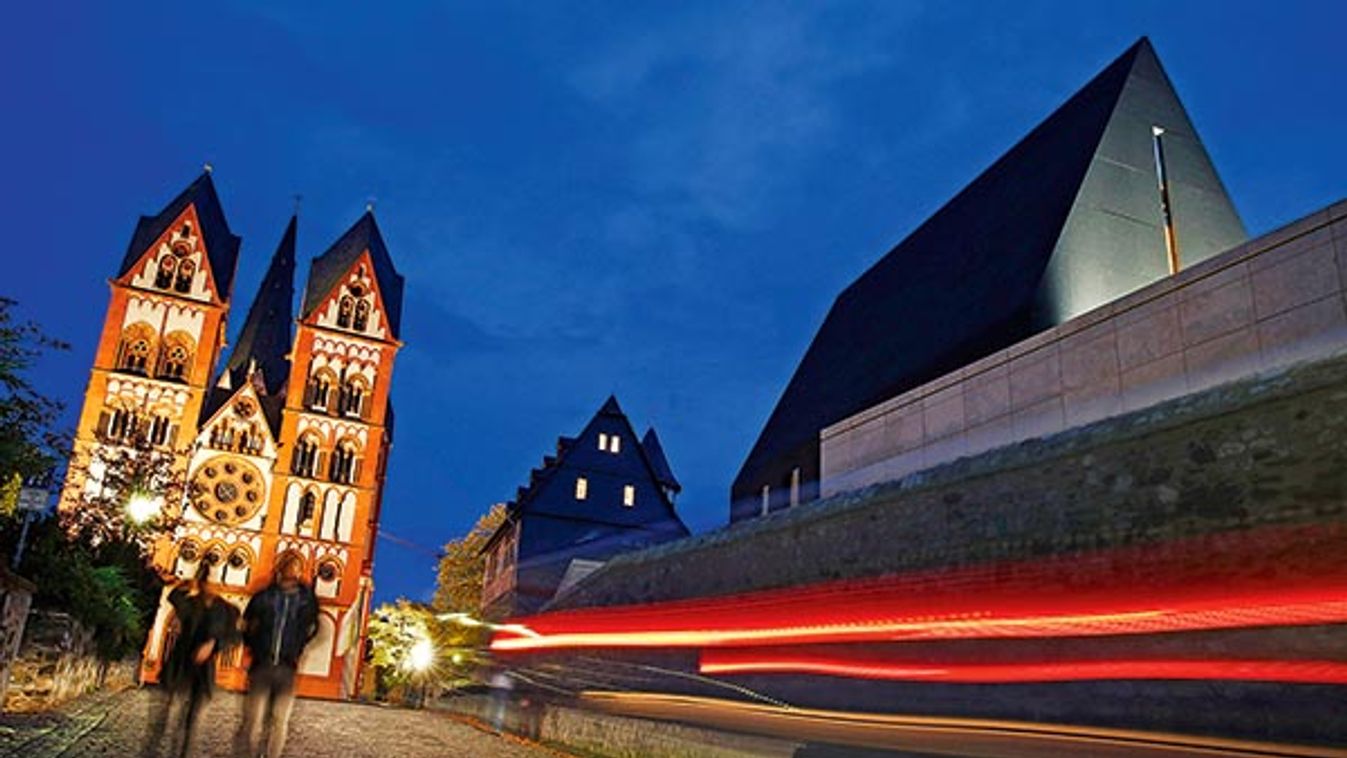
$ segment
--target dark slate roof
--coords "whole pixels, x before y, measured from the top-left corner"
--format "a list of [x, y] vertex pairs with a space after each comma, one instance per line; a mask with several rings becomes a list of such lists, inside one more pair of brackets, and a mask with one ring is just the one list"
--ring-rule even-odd
[[647, 431], [641, 441], [641, 445], [645, 452], [655, 472], [657, 480], [660, 484], [675, 492], [681, 492], [681, 485], [673, 474], [653, 425]]
[[397, 271], [382, 237], [372, 212], [368, 211], [326, 251], [312, 261], [302, 308], [301, 318], [307, 318], [327, 297], [364, 251], [369, 250], [373, 264], [373, 272], [380, 291], [391, 337], [399, 337], [404, 279]]
[[752, 492], [761, 472], [804, 445], [817, 444], [817, 434], [826, 426], [967, 363], [985, 353], [1032, 334], [1032, 311], [1037, 288], [1091, 160], [1137, 57], [1151, 48], [1143, 38], [1106, 68], [838, 296], [736, 478], [735, 493]]
[[289, 373], [289, 361], [287, 357], [291, 346], [291, 330], [293, 319], [294, 279], [297, 218], [292, 216], [259, 287], [225, 368], [230, 373], [233, 387], [241, 387], [253, 365], [261, 370], [265, 381], [265, 389], [268, 396], [282, 392]]
[[231, 296], [241, 238], [230, 231], [209, 171], [203, 173], [186, 188], [155, 216], [142, 216], [139, 220], [117, 275], [121, 277], [128, 273], [143, 256], [150, 246], [167, 230], [169, 225], [190, 205], [195, 206], [210, 267], [220, 298], [227, 301]]

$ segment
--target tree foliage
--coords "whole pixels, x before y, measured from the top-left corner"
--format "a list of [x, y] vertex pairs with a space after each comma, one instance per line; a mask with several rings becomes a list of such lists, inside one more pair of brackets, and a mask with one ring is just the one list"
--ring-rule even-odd
[[[34, 600], [35, 606], [68, 612], [93, 631], [102, 656], [109, 659], [124, 657], [138, 650], [154, 614], [161, 585], [155, 575], [147, 570], [134, 546], [106, 544], [96, 549], [84, 543], [72, 541], [53, 518], [35, 523], [31, 532], [31, 543], [19, 568], [20, 573], [35, 579], [38, 588]], [[11, 551], [18, 525], [10, 519], [0, 540]]]
[[[157, 541], [172, 534], [181, 521], [184, 496], [188, 488], [181, 463], [184, 453], [159, 448], [151, 444], [144, 434], [138, 434], [118, 444], [97, 444], [81, 450], [72, 458], [68, 475], [84, 483], [60, 514], [61, 523], [73, 539], [84, 542], [96, 548], [104, 544], [131, 544], [136, 546], [143, 557], [149, 557]], [[128, 507], [134, 498], [147, 498], [155, 503], [156, 510], [153, 518], [137, 522]]]
[[486, 559], [481, 550], [493, 533], [505, 520], [507, 513], [504, 504], [496, 504], [480, 517], [468, 533], [445, 544], [438, 568], [436, 589], [432, 605], [438, 611], [444, 613], [467, 613], [475, 616], [479, 611]]
[[25, 374], [47, 350], [67, 350], [69, 345], [45, 335], [39, 327], [31, 322], [16, 322], [13, 313], [15, 301], [0, 296], [0, 515], [12, 512], [17, 496], [17, 481], [46, 472], [61, 458], [67, 446], [67, 437], [56, 429], [56, 422], [63, 407], [61, 403], [44, 395], [33, 386]]

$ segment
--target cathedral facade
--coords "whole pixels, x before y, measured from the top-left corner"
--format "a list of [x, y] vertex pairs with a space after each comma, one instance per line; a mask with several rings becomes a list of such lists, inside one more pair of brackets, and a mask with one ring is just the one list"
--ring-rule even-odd
[[[311, 264], [297, 318], [293, 310], [297, 219], [291, 218], [233, 346], [224, 344], [241, 239], [230, 232], [208, 171], [198, 178], [157, 215], [141, 219], [111, 285], [111, 297], [76, 433], [75, 454], [86, 457], [99, 446], [147, 445], [173, 455], [185, 492], [182, 503], [159, 503], [160, 508], [183, 517], [173, 536], [155, 546], [153, 566], [171, 582], [205, 569], [212, 588], [241, 609], [249, 597], [269, 584], [277, 559], [289, 553], [300, 557], [321, 603], [319, 630], [300, 662], [298, 692], [307, 697], [344, 698], [356, 693], [372, 590], [373, 555], [393, 422], [388, 390], [398, 348], [403, 280], [392, 262], [372, 213], [368, 212]], [[153, 682], [176, 630], [165, 590], [142, 660], [142, 677]], [[73, 466], [59, 508], [81, 508], [84, 493], [104, 486], [94, 465], [82, 471]], [[225, 686], [243, 686], [246, 662], [240, 653], [220, 663], [219, 678]]]

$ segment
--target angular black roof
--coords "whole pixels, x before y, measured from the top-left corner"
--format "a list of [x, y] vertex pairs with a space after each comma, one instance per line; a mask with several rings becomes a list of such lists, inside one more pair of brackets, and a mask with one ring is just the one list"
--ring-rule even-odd
[[395, 339], [399, 336], [404, 279], [397, 271], [384, 242], [372, 212], [368, 211], [325, 252], [312, 261], [300, 318], [307, 318], [324, 300], [365, 250], [369, 250], [373, 264], [373, 272], [382, 297], [391, 337]]
[[209, 171], [205, 171], [156, 215], [140, 217], [116, 277], [121, 277], [130, 271], [150, 247], [168, 228], [171, 223], [190, 205], [195, 206], [211, 271], [221, 300], [228, 301], [231, 295], [241, 238], [230, 231]]
[[293, 313], [295, 258], [297, 217], [293, 215], [272, 258], [225, 367], [235, 388], [241, 386], [254, 366], [262, 371], [267, 395], [279, 394], [288, 378]]
[[681, 492], [681, 486], [672, 471], [655, 430], [653, 426], [649, 427], [641, 441], [641, 445], [645, 452], [655, 473], [657, 481], [674, 492]]
[[[748, 503], [763, 485], [780, 486], [787, 460], [817, 478], [818, 433], [827, 426], [1015, 342], [1064, 319], [1168, 273], [1151, 150], [1151, 125], [1163, 124], [1174, 132], [1174, 151], [1183, 153], [1180, 194], [1187, 199], [1176, 225], [1191, 262], [1244, 240], [1243, 228], [1148, 41], [1143, 37], [838, 295], [741, 468], [732, 489], [733, 504]], [[1102, 302], [1085, 303], [1082, 292], [1109, 294]]]

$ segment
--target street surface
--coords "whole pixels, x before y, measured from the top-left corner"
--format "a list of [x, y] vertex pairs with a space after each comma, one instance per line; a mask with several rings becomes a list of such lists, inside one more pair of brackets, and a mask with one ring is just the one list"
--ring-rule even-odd
[[[560, 755], [555, 752], [484, 732], [440, 713], [344, 703], [300, 700], [295, 707], [286, 755], [307, 758], [428, 758], [435, 756], [534, 758]], [[154, 690], [130, 690], [119, 693], [93, 695], [80, 699], [50, 714], [0, 714], [0, 756], [83, 758], [139, 755], [150, 719]], [[231, 756], [232, 739], [239, 722], [242, 699], [230, 693], [218, 691], [203, 714], [193, 756]]]

